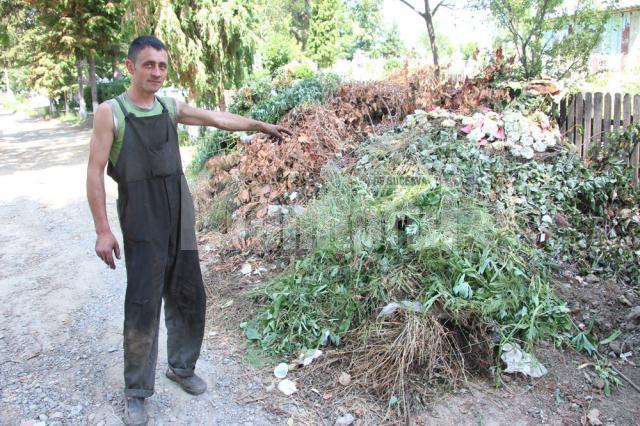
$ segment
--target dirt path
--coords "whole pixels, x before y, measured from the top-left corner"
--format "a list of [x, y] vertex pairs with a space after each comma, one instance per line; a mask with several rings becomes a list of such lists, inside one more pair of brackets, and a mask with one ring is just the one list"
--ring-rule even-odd
[[[0, 123], [0, 301], [0, 424], [119, 425], [122, 412], [122, 331], [125, 278], [123, 261], [119, 262], [116, 271], [111, 271], [98, 260], [93, 251], [95, 234], [85, 195], [85, 174], [90, 131], [73, 126], [9, 115], [1, 115]], [[215, 424], [281, 424], [285, 422], [257, 406], [240, 402], [242, 396], [262, 388], [262, 384], [233, 358], [218, 335], [209, 332], [197, 370], [207, 382], [210, 391], [199, 397], [189, 396], [163, 376], [166, 366], [166, 333], [162, 325], [156, 383], [156, 394], [147, 401], [152, 425]], [[107, 208], [112, 226], [121, 242], [115, 210], [115, 185], [107, 180]]]

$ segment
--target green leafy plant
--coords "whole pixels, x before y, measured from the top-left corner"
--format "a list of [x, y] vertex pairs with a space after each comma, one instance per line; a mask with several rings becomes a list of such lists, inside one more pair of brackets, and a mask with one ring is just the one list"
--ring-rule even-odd
[[[417, 300], [428, 310], [437, 304], [455, 319], [475, 315], [491, 327], [499, 340], [520, 339], [530, 342], [557, 334], [570, 325], [566, 316], [567, 309], [550, 291], [544, 267], [534, 268], [529, 265], [545, 265], [535, 260], [537, 255], [508, 230], [497, 227], [486, 208], [469, 198], [434, 181], [407, 187], [386, 188], [376, 195], [365, 182], [336, 175], [328, 182], [323, 195], [312, 203], [296, 225], [303, 238], [311, 241], [314, 247], [309, 255], [295, 264], [290, 271], [261, 289], [255, 296], [265, 304], [255, 324], [262, 347], [279, 354], [330, 342], [338, 346], [347, 332], [361, 325], [387, 303], [397, 300]], [[398, 231], [397, 224], [409, 221], [416, 225]]]
[[[125, 92], [130, 85], [130, 81], [127, 77], [126, 79], [121, 79], [97, 83], [97, 95], [98, 103], [101, 103], [109, 99], [111, 99]], [[84, 86], [84, 93], [83, 95], [88, 109], [91, 110], [92, 106], [91, 95], [91, 91], [89, 86]]]
[[491, 202], [491, 209], [533, 245], [539, 232], [549, 233], [544, 248], [553, 262], [574, 265], [582, 274], [594, 271], [632, 283], [640, 281], [640, 225], [637, 212], [640, 201], [640, 190], [634, 186], [632, 176], [623, 160], [610, 161], [604, 166], [587, 167], [571, 150], [562, 150], [546, 161], [520, 161], [504, 155], [487, 151], [457, 139], [457, 134], [436, 129], [427, 133], [418, 131], [384, 135], [370, 140], [359, 148], [357, 168], [363, 173], [392, 175], [402, 169], [402, 175], [417, 176], [429, 175], [436, 176], [477, 199]]
[[338, 77], [332, 74], [320, 74], [320, 75], [297, 82], [292, 87], [286, 88], [274, 96], [257, 102], [251, 109], [250, 114], [255, 119], [271, 123], [276, 123], [282, 116], [295, 107], [302, 104], [320, 104], [326, 101], [330, 97], [334, 95], [337, 90], [339, 85], [339, 81]]
[[279, 88], [273, 87], [271, 79], [267, 77], [253, 83], [249, 86], [239, 90], [236, 99], [229, 109], [232, 112], [250, 116], [255, 119], [272, 123], [276, 123], [282, 116], [295, 107], [301, 104], [321, 104], [335, 94], [340, 84], [339, 78], [333, 74], [326, 73], [296, 81], [292, 86]]
[[270, 34], [265, 42], [266, 46], [264, 52], [263, 65], [271, 74], [278, 68], [290, 62], [300, 51], [300, 49], [296, 43], [295, 39], [291, 36], [287, 34], [277, 33]]

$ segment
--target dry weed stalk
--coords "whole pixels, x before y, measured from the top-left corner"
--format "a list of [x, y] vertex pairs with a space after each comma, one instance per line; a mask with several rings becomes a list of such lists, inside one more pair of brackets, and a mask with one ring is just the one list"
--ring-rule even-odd
[[464, 355], [455, 338], [436, 318], [430, 315], [421, 315], [401, 310], [388, 319], [376, 323], [372, 330], [364, 331], [358, 340], [361, 346], [354, 348], [351, 363], [351, 371], [355, 382], [387, 401], [394, 397], [398, 398], [403, 412], [408, 412], [412, 391], [416, 391], [420, 394], [433, 394], [432, 388], [436, 386], [455, 386], [465, 379]]
[[487, 336], [486, 327], [475, 317], [463, 315], [455, 320], [438, 306], [434, 305], [427, 315], [400, 309], [389, 317], [382, 319], [367, 327], [352, 331], [350, 338], [345, 340], [353, 343], [341, 354], [347, 360], [353, 380], [351, 386], [361, 388], [384, 401], [393, 401], [397, 398], [397, 411], [407, 419], [415, 403], [433, 395], [443, 388], [454, 388], [466, 380], [466, 373], [481, 374], [490, 366], [493, 359], [491, 344]]

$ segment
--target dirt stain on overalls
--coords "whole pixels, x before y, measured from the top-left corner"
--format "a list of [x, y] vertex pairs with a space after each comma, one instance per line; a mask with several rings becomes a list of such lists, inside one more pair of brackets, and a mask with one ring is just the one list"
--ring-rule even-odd
[[125, 127], [123, 145], [116, 165], [109, 162], [107, 173], [117, 182], [119, 197], [117, 207], [123, 236], [127, 281], [124, 328], [124, 369], [125, 391], [126, 396], [148, 397], [153, 395], [158, 347], [158, 330], [162, 300], [164, 299], [168, 360], [170, 366], [178, 375], [192, 376], [199, 355], [204, 333], [206, 302], [199, 261], [195, 233], [195, 214], [192, 200], [182, 168], [176, 128], [163, 102], [157, 98], [163, 109], [160, 115], [138, 117], [128, 111], [122, 101], [115, 97], [125, 116]]

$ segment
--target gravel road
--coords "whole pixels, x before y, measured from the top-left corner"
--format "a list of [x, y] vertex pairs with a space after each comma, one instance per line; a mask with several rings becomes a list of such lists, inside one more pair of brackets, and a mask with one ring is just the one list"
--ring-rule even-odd
[[[119, 425], [123, 414], [122, 341], [123, 306], [125, 285], [124, 262], [120, 260], [115, 271], [109, 270], [94, 254], [95, 233], [85, 195], [85, 175], [90, 131], [69, 125], [5, 114], [0, 116], [0, 338], [0, 425], [36, 424], [47, 425]], [[166, 331], [161, 324], [160, 350], [156, 378], [156, 394], [146, 401], [152, 425], [216, 424], [233, 425], [283, 424], [284, 420], [266, 411], [262, 406], [242, 403], [243, 397], [260, 391], [264, 387], [230, 352], [222, 336], [210, 331], [196, 370], [207, 382], [210, 391], [198, 397], [185, 394], [175, 384], [164, 377], [166, 366]], [[115, 184], [107, 179], [107, 208], [112, 226], [121, 242], [115, 209]]]

